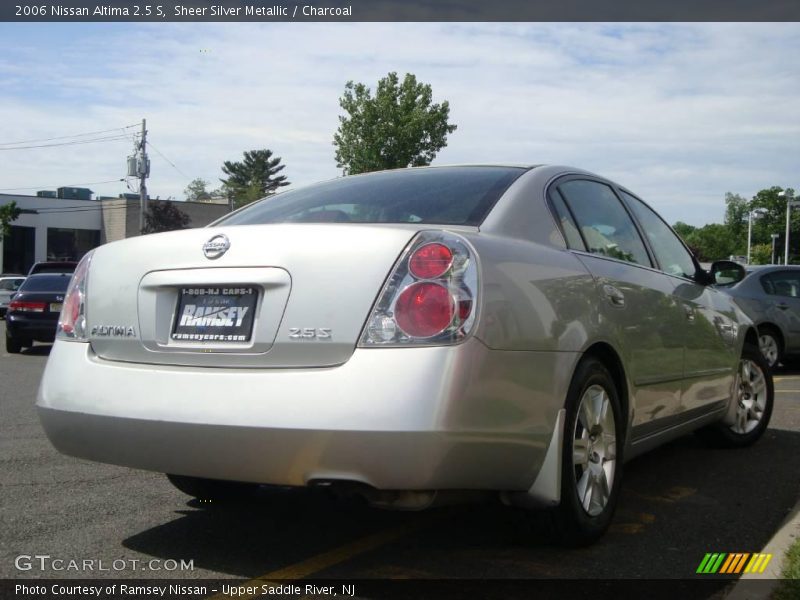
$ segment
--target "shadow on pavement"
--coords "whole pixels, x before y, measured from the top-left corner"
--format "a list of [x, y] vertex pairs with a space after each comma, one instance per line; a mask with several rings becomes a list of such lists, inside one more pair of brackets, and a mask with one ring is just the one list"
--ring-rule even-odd
[[290, 565], [371, 534], [393, 528], [408, 528], [408, 533], [387, 544], [314, 574], [321, 577], [520, 578], [692, 578], [706, 552], [759, 552], [797, 500], [800, 484], [797, 477], [796, 457], [800, 454], [800, 432], [769, 429], [757, 445], [743, 450], [708, 449], [694, 436], [683, 437], [627, 464], [617, 513], [609, 533], [594, 546], [573, 550], [552, 546], [536, 531], [543, 519], [493, 503], [442, 508], [424, 513], [387, 512], [336, 502], [325, 494], [311, 490], [265, 491], [255, 500], [245, 504], [205, 506], [192, 500], [176, 519], [126, 538], [123, 546], [155, 557], [194, 559], [195, 567], [229, 575], [251, 578]]

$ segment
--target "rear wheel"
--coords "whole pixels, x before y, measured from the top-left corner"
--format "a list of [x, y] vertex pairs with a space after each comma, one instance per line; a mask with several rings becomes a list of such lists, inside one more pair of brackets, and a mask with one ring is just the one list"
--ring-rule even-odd
[[759, 329], [759, 346], [761, 353], [764, 357], [770, 369], [774, 369], [782, 359], [782, 355], [780, 339], [777, 333], [771, 328], [765, 328]]
[[759, 349], [751, 345], [745, 345], [740, 359], [735, 386], [735, 413], [724, 422], [717, 423], [699, 431], [699, 435], [714, 445], [728, 447], [743, 447], [751, 445], [761, 437], [769, 424], [774, 402], [774, 390], [772, 376], [768, 363]]
[[6, 352], [12, 354], [20, 353], [23, 347], [22, 340], [16, 338], [10, 335], [7, 330], [6, 334], [6, 338], [5, 342]]
[[606, 367], [596, 358], [583, 359], [576, 372], [568, 392], [562, 463], [561, 503], [553, 514], [555, 541], [568, 546], [579, 546], [592, 543], [604, 534], [611, 522], [616, 505], [622, 476], [623, 420], [618, 391]]
[[166, 474], [169, 481], [180, 491], [199, 500], [239, 500], [251, 497], [258, 488], [258, 484], [230, 481], [209, 479], [178, 475]]

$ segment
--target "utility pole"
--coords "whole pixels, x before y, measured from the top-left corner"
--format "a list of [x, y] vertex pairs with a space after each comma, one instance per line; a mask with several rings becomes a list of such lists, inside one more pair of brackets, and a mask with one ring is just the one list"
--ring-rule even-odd
[[139, 146], [139, 159], [137, 162], [137, 169], [140, 180], [140, 222], [139, 224], [140, 234], [144, 234], [145, 224], [145, 218], [147, 211], [147, 194], [146, 179], [149, 175], [149, 160], [146, 153], [146, 119], [142, 119], [141, 139]]

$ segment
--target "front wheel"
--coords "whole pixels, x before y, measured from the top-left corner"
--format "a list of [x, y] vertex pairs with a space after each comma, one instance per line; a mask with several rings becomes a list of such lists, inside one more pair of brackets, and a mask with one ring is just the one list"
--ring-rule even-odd
[[561, 502], [553, 514], [555, 541], [566, 546], [580, 546], [590, 544], [602, 536], [610, 525], [616, 506], [622, 475], [622, 458], [624, 422], [618, 391], [606, 367], [595, 358], [587, 358], [580, 363], [570, 386], [567, 399], [562, 464]]
[[734, 390], [735, 396], [732, 400], [736, 403], [724, 421], [698, 431], [701, 436], [715, 445], [734, 448], [748, 446], [756, 442], [763, 434], [769, 424], [774, 402], [774, 388], [772, 376], [768, 363], [759, 348], [746, 344], [743, 349], [738, 368]]

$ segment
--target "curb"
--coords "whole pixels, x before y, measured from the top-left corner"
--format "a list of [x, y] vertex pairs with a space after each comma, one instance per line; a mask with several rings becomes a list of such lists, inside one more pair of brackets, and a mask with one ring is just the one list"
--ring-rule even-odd
[[797, 539], [800, 539], [800, 499], [796, 504], [777, 531], [761, 551], [762, 553], [773, 554], [773, 558], [768, 565], [764, 573], [758, 574], [749, 573], [742, 576], [724, 600], [758, 600], [769, 598], [780, 582], [785, 553]]

